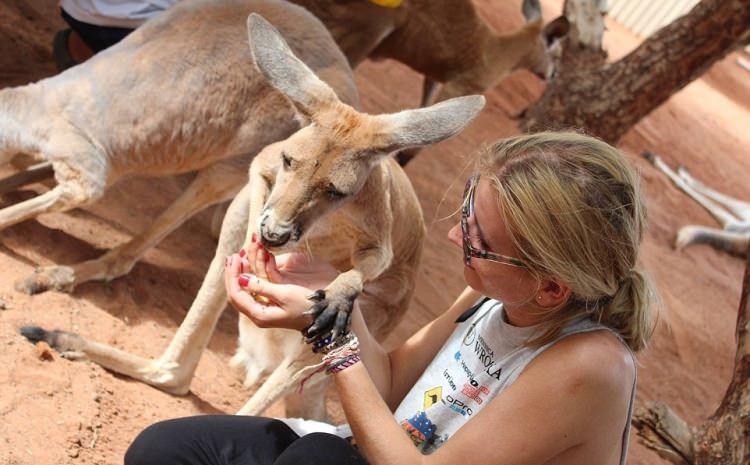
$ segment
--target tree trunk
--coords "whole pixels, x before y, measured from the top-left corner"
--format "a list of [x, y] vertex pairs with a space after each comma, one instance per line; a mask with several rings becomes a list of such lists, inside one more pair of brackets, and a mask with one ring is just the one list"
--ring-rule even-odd
[[607, 54], [602, 48], [602, 43], [605, 27], [604, 23], [605, 7], [606, 0], [565, 0], [563, 8], [563, 14], [568, 20], [570, 24], [570, 31], [562, 42], [562, 56], [560, 61], [557, 65], [558, 75], [571, 75], [589, 69], [599, 68], [606, 63]]
[[558, 77], [549, 84], [542, 98], [527, 110], [521, 126], [524, 131], [548, 129], [580, 128], [611, 143], [616, 143], [622, 135], [642, 118], [683, 87], [699, 76], [712, 64], [746, 41], [750, 32], [750, 0], [703, 0], [687, 14], [656, 32], [631, 53], [614, 63], [596, 67], [580, 66], [565, 57], [576, 53], [570, 50], [564, 53]]
[[[745, 270], [742, 293], [736, 327], [737, 348], [733, 376], [724, 398], [715, 413], [697, 429], [693, 446], [697, 464], [750, 464], [750, 257]], [[750, 246], [747, 251], [750, 255]]]
[[736, 328], [737, 348], [733, 376], [722, 402], [712, 416], [697, 428], [693, 430], [663, 403], [652, 403], [638, 409], [633, 419], [633, 423], [646, 446], [656, 451], [660, 456], [677, 464], [704, 465], [750, 465], [750, 257], [748, 259], [745, 271]]

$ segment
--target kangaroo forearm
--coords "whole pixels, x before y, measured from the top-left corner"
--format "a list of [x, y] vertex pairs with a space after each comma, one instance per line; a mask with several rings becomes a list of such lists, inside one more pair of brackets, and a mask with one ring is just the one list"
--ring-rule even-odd
[[358, 277], [363, 283], [374, 279], [381, 275], [390, 265], [392, 261], [393, 255], [390, 245], [380, 244], [361, 250], [352, 259], [353, 268], [348, 273]]

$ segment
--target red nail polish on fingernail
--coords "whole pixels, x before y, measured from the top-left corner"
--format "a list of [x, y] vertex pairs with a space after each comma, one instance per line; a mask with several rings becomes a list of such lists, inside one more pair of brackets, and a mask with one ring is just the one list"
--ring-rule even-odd
[[253, 233], [251, 237], [251, 239], [252, 243], [256, 243], [257, 241], [257, 233]]
[[268, 251], [264, 247], [263, 252], [263, 258], [264, 262], [265, 262], [269, 261], [270, 257], [270, 255]]
[[239, 255], [240, 257], [244, 257], [246, 253], [246, 252], [244, 249], [244, 248], [239, 251]]
[[247, 287], [247, 286], [249, 283], [249, 279], [247, 276], [243, 275], [242, 275], [238, 277], [238, 282], [241, 287]]

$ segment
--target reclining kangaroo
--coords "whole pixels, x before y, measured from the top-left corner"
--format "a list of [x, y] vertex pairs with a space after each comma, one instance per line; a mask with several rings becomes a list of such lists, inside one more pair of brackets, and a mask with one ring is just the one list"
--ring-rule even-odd
[[644, 152], [643, 156], [668, 177], [676, 186], [710, 213], [721, 225], [722, 229], [690, 224], [679, 229], [675, 242], [675, 247], [679, 250], [693, 244], [707, 244], [736, 256], [745, 257], [750, 239], [750, 203], [735, 199], [712, 189], [706, 186], [692, 177], [685, 167], [679, 167], [675, 173], [659, 156], [649, 152]]
[[[286, 139], [265, 147], [250, 166], [250, 181], [231, 203], [223, 223], [217, 251], [193, 305], [165, 353], [157, 361], [141, 358], [69, 333], [25, 327], [22, 332], [32, 340], [44, 340], [62, 352], [82, 354], [105, 367], [178, 395], [187, 393], [195, 368], [227, 300], [223, 282], [224, 258], [248, 243], [248, 237], [255, 231], [272, 252], [304, 251], [333, 264], [343, 273], [324, 290], [329, 310], [346, 316], [351, 309], [353, 299], [359, 295], [363, 314], [376, 337], [382, 338], [397, 324], [411, 299], [425, 229], [419, 203], [405, 174], [389, 154], [400, 149], [438, 142], [459, 132], [484, 106], [483, 96], [469, 96], [449, 100], [427, 108], [385, 115], [367, 115], [346, 104], [293, 53], [275, 29], [255, 13], [247, 20], [253, 61], [271, 85], [286, 96], [309, 124]], [[233, 362], [247, 367], [247, 385], [256, 385], [263, 374], [273, 372], [240, 412], [259, 415], [271, 402], [295, 389], [304, 368], [316, 362], [297, 331], [257, 328], [247, 318], [240, 317], [240, 346]], [[287, 415], [325, 419], [324, 376], [307, 383], [303, 394], [287, 399]]]

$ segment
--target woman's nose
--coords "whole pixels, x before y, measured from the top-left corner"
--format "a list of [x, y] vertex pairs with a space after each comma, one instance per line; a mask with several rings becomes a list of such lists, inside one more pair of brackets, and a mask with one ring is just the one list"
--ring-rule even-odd
[[462, 234], [461, 230], [460, 223], [456, 223], [448, 232], [448, 239], [453, 243], [460, 248], [462, 247]]

